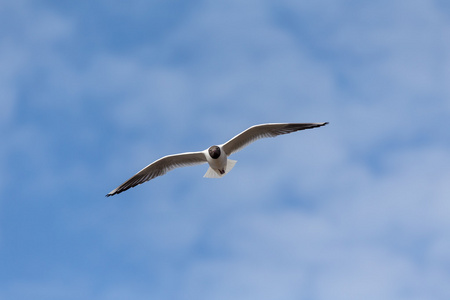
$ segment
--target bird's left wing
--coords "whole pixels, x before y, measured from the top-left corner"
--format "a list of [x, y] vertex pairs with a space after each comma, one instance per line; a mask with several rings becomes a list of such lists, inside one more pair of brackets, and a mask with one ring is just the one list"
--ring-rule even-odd
[[118, 194], [128, 189], [157, 177], [163, 175], [169, 171], [179, 167], [191, 166], [208, 162], [207, 161], [204, 152], [187, 152], [182, 154], [169, 155], [161, 158], [150, 164], [137, 173], [132, 177], [115, 189], [106, 195], [108, 197], [113, 195]]
[[328, 124], [328, 121], [323, 123], [272, 123], [256, 125], [251, 127], [237, 135], [222, 145], [222, 147], [227, 155], [230, 155], [242, 149], [251, 143], [259, 139], [267, 137], [274, 137], [279, 135], [291, 133], [296, 131], [318, 127]]

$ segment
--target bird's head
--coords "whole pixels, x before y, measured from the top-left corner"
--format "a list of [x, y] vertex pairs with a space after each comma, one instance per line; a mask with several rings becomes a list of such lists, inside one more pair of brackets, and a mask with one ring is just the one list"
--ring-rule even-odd
[[217, 159], [220, 155], [221, 154], [220, 147], [216, 146], [211, 146], [208, 150], [210, 157], [214, 159]]

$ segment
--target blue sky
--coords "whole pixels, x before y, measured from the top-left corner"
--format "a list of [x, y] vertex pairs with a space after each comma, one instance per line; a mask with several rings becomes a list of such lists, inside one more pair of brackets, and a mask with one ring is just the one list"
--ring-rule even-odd
[[[264, 299], [377, 299], [450, 299], [450, 117], [450, 5], [445, 1], [244, 0], [214, 1], [54, 1], [0, 0], [0, 127], [2, 142], [0, 149], [0, 299]], [[180, 169], [111, 198], [103, 196], [150, 162], [164, 155], [205, 149], [213, 144], [220, 144], [251, 125], [268, 122], [326, 122], [329, 126], [257, 142], [230, 158], [239, 161], [231, 173], [219, 180], [203, 179], [206, 165]]]

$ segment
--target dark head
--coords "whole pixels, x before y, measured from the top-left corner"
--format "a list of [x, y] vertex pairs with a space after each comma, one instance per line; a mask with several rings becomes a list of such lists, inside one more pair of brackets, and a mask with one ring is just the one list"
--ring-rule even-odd
[[221, 153], [220, 148], [217, 146], [211, 146], [208, 150], [210, 157], [214, 158], [212, 159], [217, 159], [220, 155]]

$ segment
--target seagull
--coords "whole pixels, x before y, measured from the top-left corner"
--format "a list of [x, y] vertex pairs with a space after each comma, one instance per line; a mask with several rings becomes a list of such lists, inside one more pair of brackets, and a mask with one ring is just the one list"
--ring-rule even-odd
[[203, 151], [193, 152], [188, 152], [165, 156], [155, 161], [144, 168], [111, 192], [106, 195], [106, 197], [113, 196], [145, 182], [167, 173], [167, 172], [176, 168], [208, 163], [209, 167], [204, 177], [209, 178], [220, 178], [229, 173], [236, 163], [235, 160], [227, 159], [230, 155], [239, 151], [253, 142], [259, 139], [269, 137], [273, 137], [294, 132], [301, 130], [325, 126], [328, 122], [323, 123], [271, 123], [255, 125], [238, 134], [224, 144], [218, 145], [214, 145]]

